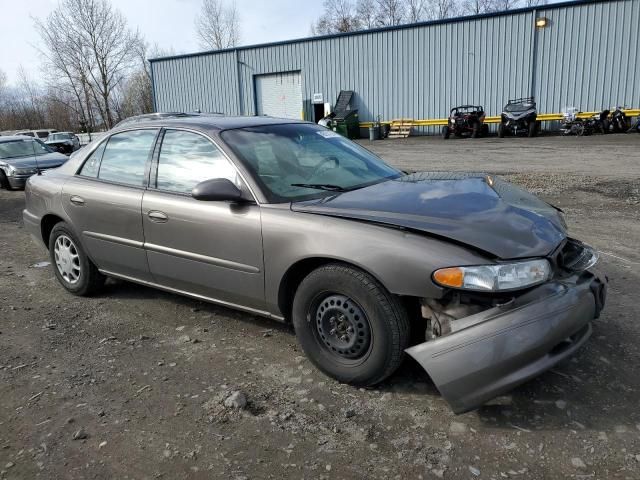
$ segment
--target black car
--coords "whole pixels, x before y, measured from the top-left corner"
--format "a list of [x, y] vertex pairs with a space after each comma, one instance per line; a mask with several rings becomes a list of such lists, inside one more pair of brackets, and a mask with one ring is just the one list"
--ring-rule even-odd
[[79, 149], [80, 147], [80, 142], [78, 137], [73, 132], [57, 132], [55, 133], [51, 133], [45, 142], [46, 145], [64, 154], [70, 154]]
[[518, 135], [520, 132], [525, 133], [530, 137], [536, 136], [540, 129], [540, 122], [537, 121], [537, 109], [534, 97], [526, 97], [510, 100], [504, 107], [501, 116], [501, 121], [498, 127], [498, 135], [501, 139], [507, 134]]
[[475, 138], [488, 135], [488, 125], [484, 124], [485, 114], [484, 106], [465, 105], [455, 107], [451, 109], [447, 125], [442, 128], [442, 135], [444, 139], [448, 139], [452, 133], [457, 137], [468, 136]]
[[27, 179], [41, 170], [59, 167], [67, 161], [68, 157], [53, 150], [38, 139], [25, 136], [2, 136], [0, 140], [0, 186], [7, 189], [13, 189], [24, 188]]

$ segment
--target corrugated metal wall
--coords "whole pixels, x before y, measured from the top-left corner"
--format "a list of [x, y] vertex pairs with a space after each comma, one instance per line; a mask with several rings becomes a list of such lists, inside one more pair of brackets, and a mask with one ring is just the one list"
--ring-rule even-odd
[[[510, 14], [458, 20], [454, 22], [411, 26], [394, 29], [252, 47], [243, 47], [230, 51], [152, 61], [156, 107], [158, 111], [220, 111], [230, 114], [255, 115], [255, 75], [295, 71], [301, 71], [305, 117], [311, 118], [311, 99], [314, 93], [322, 93], [325, 100], [334, 103], [340, 90], [354, 90], [361, 121], [370, 120], [380, 115], [385, 119], [404, 117], [417, 119], [444, 118], [452, 106], [466, 103], [483, 104], [489, 114], [498, 114], [508, 98], [528, 96], [532, 87], [541, 112], [552, 113], [572, 104], [584, 110], [594, 110], [618, 104], [640, 107], [640, 64], [639, 60], [640, 0], [613, 0], [516, 11]], [[534, 23], [539, 16], [549, 18], [549, 26], [536, 31]], [[534, 37], [537, 33], [537, 53], [534, 57]]]

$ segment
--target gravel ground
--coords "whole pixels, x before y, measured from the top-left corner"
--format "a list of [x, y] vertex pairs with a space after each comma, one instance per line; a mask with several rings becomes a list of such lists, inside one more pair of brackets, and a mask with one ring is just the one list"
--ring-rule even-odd
[[511, 180], [532, 190], [565, 210], [572, 234], [598, 247], [603, 253], [601, 267], [611, 280], [607, 310], [594, 324], [594, 336], [576, 356], [480, 410], [455, 417], [427, 377], [414, 362], [407, 360], [398, 373], [378, 388], [366, 390], [339, 384], [317, 372], [301, 354], [291, 328], [278, 323], [119, 281], [110, 281], [101, 295], [87, 299], [70, 296], [56, 282], [44, 251], [30, 241], [21, 226], [24, 193], [0, 191], [0, 479], [114, 478], [145, 479], [214, 478], [237, 479], [298, 478], [607, 479], [640, 479], [640, 409], [638, 282], [640, 278], [640, 135], [574, 138], [450, 140], [424, 138], [364, 143], [398, 166], [426, 170], [473, 170], [505, 174]]

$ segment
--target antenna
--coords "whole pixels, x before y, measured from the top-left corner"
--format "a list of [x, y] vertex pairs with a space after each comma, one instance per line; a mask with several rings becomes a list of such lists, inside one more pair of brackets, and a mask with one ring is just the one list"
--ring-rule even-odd
[[32, 149], [36, 166], [36, 171], [37, 175], [42, 175], [39, 165], [35, 149], [35, 144], [37, 140], [36, 141], [35, 138], [32, 140], [31, 141], [32, 145]]

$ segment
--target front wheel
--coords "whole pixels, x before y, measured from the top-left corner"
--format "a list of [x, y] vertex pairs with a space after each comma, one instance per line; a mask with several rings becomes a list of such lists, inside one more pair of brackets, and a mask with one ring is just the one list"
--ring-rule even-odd
[[475, 122], [472, 128], [471, 138], [478, 138], [480, 131], [480, 126], [479, 122]]
[[63, 287], [71, 293], [81, 296], [88, 296], [95, 292], [104, 284], [105, 278], [98, 270], [85, 253], [82, 246], [69, 226], [62, 221], [54, 226], [49, 239], [49, 250], [51, 261], [56, 277]]
[[498, 137], [500, 138], [504, 138], [505, 136], [505, 132], [506, 128], [504, 124], [502, 123], [501, 122], [498, 126]]
[[296, 293], [293, 306], [293, 323], [299, 343], [307, 356], [317, 368], [338, 381], [360, 386], [372, 386], [382, 381], [393, 373], [400, 365], [409, 342], [409, 321], [403, 306], [379, 282], [365, 272], [343, 264], [328, 264], [313, 271], [301, 282]]
[[537, 134], [537, 125], [535, 121], [531, 121], [528, 126], [528, 137], [530, 137], [531, 138], [536, 136]]
[[451, 130], [449, 126], [443, 126], [441, 132], [443, 139], [449, 139], [451, 132]]

